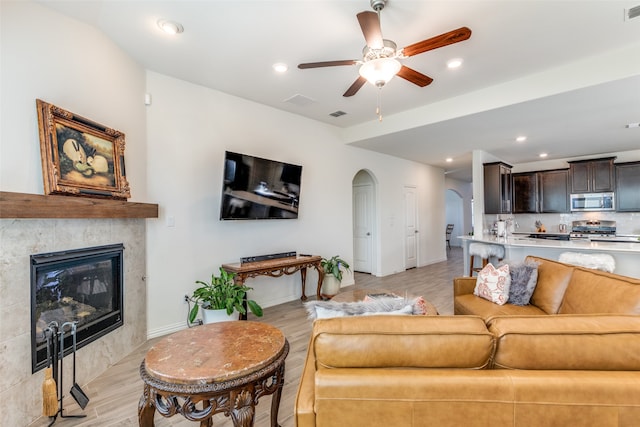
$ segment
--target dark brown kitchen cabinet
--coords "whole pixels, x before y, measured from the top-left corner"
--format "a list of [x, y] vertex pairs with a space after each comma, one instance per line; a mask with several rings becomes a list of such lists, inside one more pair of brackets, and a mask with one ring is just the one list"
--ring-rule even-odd
[[511, 173], [512, 166], [502, 162], [488, 163], [484, 165], [484, 192], [485, 214], [500, 214], [511, 213], [512, 180]]
[[513, 179], [513, 213], [538, 213], [538, 176], [536, 172], [528, 172], [526, 173], [515, 173], [512, 175]]
[[616, 175], [616, 210], [622, 212], [640, 212], [640, 162], [630, 162], [626, 163], [619, 163], [615, 165]]
[[561, 170], [557, 170], [530, 172], [513, 174], [513, 193], [514, 209], [513, 213], [558, 213], [569, 212], [569, 194], [568, 190], [569, 180], [569, 172], [566, 168]]
[[615, 157], [599, 159], [569, 162], [570, 166], [569, 170], [571, 186], [571, 193], [590, 193], [614, 191], [615, 181], [615, 176], [614, 163]]
[[565, 169], [561, 170], [555, 170], [538, 172], [539, 198], [539, 212], [544, 213], [562, 213], [570, 211], [569, 198], [569, 170]]

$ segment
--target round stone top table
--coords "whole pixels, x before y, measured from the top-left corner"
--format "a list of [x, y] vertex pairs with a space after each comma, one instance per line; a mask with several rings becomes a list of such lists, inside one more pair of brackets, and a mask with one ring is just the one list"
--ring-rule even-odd
[[284, 362], [289, 350], [288, 342], [280, 330], [268, 324], [249, 321], [229, 321], [198, 326], [181, 331], [164, 338], [149, 349], [140, 367], [140, 374], [145, 384], [139, 407], [139, 426], [154, 426], [153, 418], [155, 411], [166, 417], [179, 413], [189, 420], [200, 421], [200, 426], [211, 426], [211, 417], [217, 413], [224, 413], [232, 418], [234, 426], [253, 426], [256, 403], [261, 396], [273, 393], [271, 412], [271, 427], [277, 427], [277, 415], [284, 378]]

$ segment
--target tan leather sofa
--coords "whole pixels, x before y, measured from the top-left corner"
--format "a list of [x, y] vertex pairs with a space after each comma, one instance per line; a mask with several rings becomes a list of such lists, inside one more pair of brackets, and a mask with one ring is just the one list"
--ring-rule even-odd
[[474, 295], [473, 293], [477, 277], [461, 277], [454, 279], [454, 314], [477, 315], [487, 320], [494, 316], [503, 315], [537, 315], [605, 313], [640, 314], [640, 280], [596, 270], [574, 266], [556, 261], [528, 255], [527, 260], [538, 262], [538, 280], [529, 306], [518, 306], [510, 304], [498, 305]]
[[640, 315], [569, 315], [535, 316], [495, 316], [487, 323], [479, 316], [374, 316], [315, 320], [306, 360], [295, 403], [296, 426], [300, 427], [481, 426], [598, 426], [637, 427], [640, 419]]

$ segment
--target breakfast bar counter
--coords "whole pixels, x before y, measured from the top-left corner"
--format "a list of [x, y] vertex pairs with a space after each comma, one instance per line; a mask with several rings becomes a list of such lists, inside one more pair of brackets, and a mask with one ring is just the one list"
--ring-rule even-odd
[[464, 275], [468, 275], [469, 267], [469, 245], [473, 242], [501, 245], [505, 250], [505, 259], [511, 261], [522, 261], [526, 256], [532, 255], [557, 261], [561, 253], [566, 252], [591, 253], [607, 253], [615, 259], [616, 264], [615, 273], [640, 279], [640, 243], [630, 242], [607, 242], [583, 240], [550, 240], [525, 237], [514, 235], [507, 237], [485, 236], [459, 236], [463, 243], [464, 255]]

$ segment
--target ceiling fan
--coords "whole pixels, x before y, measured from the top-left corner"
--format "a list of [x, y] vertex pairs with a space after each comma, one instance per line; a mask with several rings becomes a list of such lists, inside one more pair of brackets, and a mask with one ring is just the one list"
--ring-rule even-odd
[[380, 89], [395, 75], [421, 87], [429, 85], [434, 79], [402, 64], [397, 60], [409, 57], [428, 51], [466, 40], [471, 36], [471, 29], [464, 27], [406, 46], [402, 49], [397, 49], [396, 43], [387, 39], [383, 39], [380, 24], [380, 11], [385, 7], [387, 0], [370, 0], [371, 7], [376, 11], [364, 11], [357, 14], [357, 18], [366, 41], [366, 45], [363, 49], [363, 60], [343, 60], [307, 63], [298, 64], [298, 68], [303, 69], [360, 64], [359, 76], [342, 96], [346, 97], [354, 96], [367, 81]]

